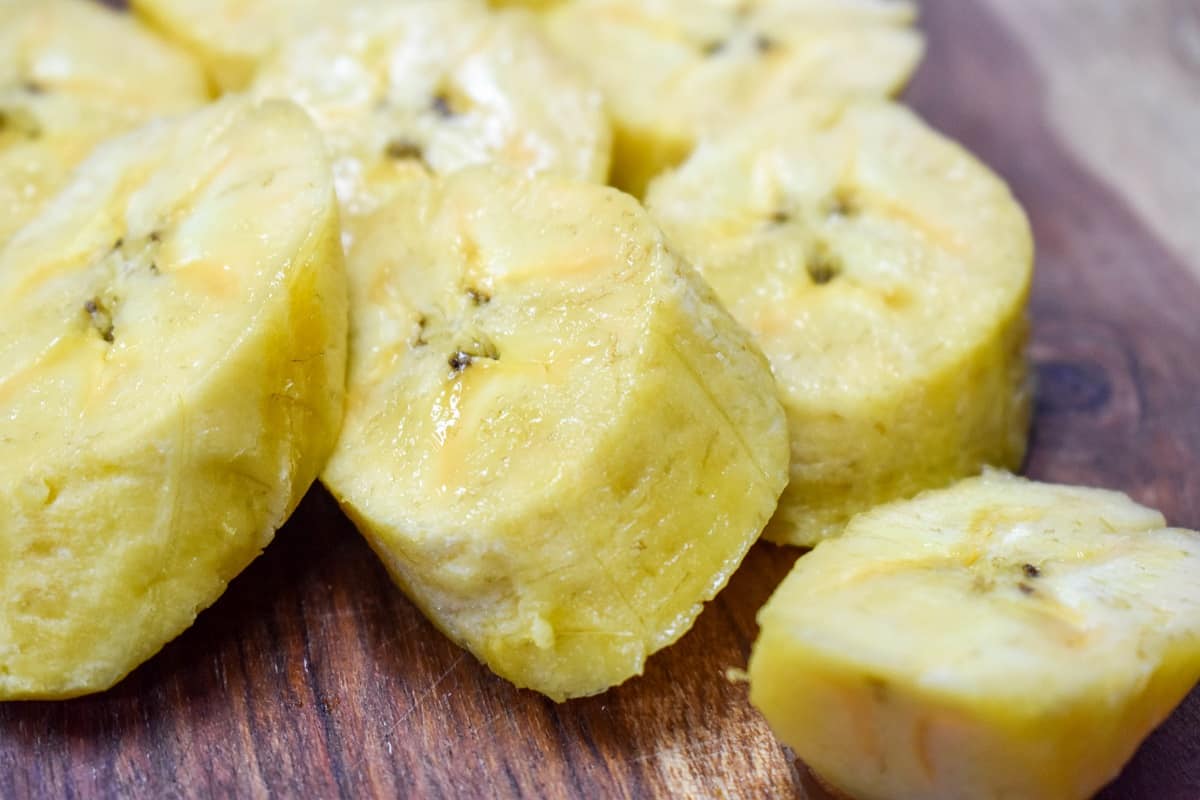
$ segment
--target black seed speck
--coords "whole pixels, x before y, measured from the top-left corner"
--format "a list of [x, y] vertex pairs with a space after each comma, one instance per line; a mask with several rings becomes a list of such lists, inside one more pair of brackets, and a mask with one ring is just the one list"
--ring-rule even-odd
[[40, 139], [43, 131], [35, 117], [23, 117], [19, 112], [15, 114], [5, 112], [0, 109], [0, 133], [7, 128], [12, 129], [16, 134], [32, 140]]
[[1022, 566], [1023, 573], [1027, 578], [1034, 579], [1041, 577], [1041, 570], [1034, 565], [1027, 563]]
[[470, 366], [474, 359], [470, 354], [459, 350], [454, 353], [448, 360], [449, 365], [455, 373], [460, 373]]
[[432, 110], [440, 116], [447, 119], [457, 116], [457, 113], [451, 104], [450, 99], [445, 93], [439, 93], [433, 99], [431, 105]]
[[1022, 594], [1027, 595], [1031, 595], [1035, 593], [1034, 587], [1026, 583], [1022, 582], [1018, 584], [1018, 588]]
[[111, 314], [107, 308], [99, 298], [92, 298], [85, 302], [84, 309], [88, 315], [93, 326], [105, 342], [113, 343], [115, 339], [114, 330]]
[[786, 211], [780, 210], [770, 214], [770, 222], [774, 225], [784, 225], [788, 223], [792, 220], [791, 214]]
[[819, 286], [826, 285], [836, 278], [842, 271], [842, 266], [837, 258], [826, 247], [821, 246], [812, 254], [806, 267], [808, 273], [813, 283]]
[[113, 244], [111, 248], [114, 252], [119, 250], [123, 247], [124, 243], [123, 237], [119, 237]]
[[856, 200], [850, 191], [846, 190], [839, 190], [833, 196], [828, 203], [827, 208], [829, 216], [836, 217], [850, 217], [859, 213], [860, 209]]
[[484, 305], [490, 302], [491, 298], [490, 294], [472, 287], [465, 290], [472, 303], [476, 306]]
[[161, 240], [161, 234], [157, 231], [152, 231], [148, 237], [149, 241], [153, 243], [159, 243]]
[[402, 139], [397, 139], [389, 142], [385, 149], [386, 156], [395, 160], [424, 160], [423, 150], [417, 143]]

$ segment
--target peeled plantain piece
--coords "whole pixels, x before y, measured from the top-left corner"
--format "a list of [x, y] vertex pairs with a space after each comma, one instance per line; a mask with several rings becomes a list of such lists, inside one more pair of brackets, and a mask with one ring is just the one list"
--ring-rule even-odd
[[588, 72], [606, 94], [615, 130], [613, 184], [641, 198], [652, 177], [684, 160], [700, 138], [731, 123], [771, 114], [806, 95], [882, 96], [901, 90], [923, 54], [923, 38], [911, 27], [917, 12], [912, 2], [873, 0], [574, 0], [549, 11], [545, 23], [553, 43]]
[[283, 44], [312, 30], [337, 21], [352, 9], [359, 8], [385, 10], [390, 7], [407, 2], [436, 2], [440, 0], [129, 0], [129, 4], [140, 19], [189, 51], [203, 64], [215, 86], [223, 92], [244, 90], [253, 79], [257, 68]]
[[260, 62], [269, 56], [279, 44], [291, 36], [299, 35], [341, 11], [344, 3], [327, 0], [128, 0], [132, 10], [144, 22], [191, 52], [204, 67], [216, 88], [224, 92], [240, 91], [250, 83]]
[[323, 480], [405, 591], [438, 627], [504, 678], [558, 700], [600, 692], [640, 672], [647, 657], [685, 634], [707, 601], [722, 588], [769, 518], [788, 475], [786, 424], [766, 360], [693, 271], [667, 250], [657, 229], [634, 200], [616, 190], [554, 176], [519, 177], [475, 167], [444, 178], [421, 176], [367, 223], [349, 255], [353, 314], [346, 423]]
[[207, 101], [206, 85], [199, 67], [187, 57], [115, 12], [87, 0], [0, 0], [0, 246], [67, 182], [71, 171], [99, 142], [137, 127], [156, 116], [187, 111]]
[[1025, 454], [1032, 394], [1025, 350], [1033, 249], [1028, 221], [1002, 181], [961, 148], [930, 129], [911, 112], [887, 101], [854, 102], [812, 99], [732, 130], [703, 144], [683, 166], [653, 183], [646, 204], [673, 244], [701, 272], [736, 318], [757, 336], [781, 387], [792, 437], [791, 482], [766, 536], [776, 542], [810, 546], [839, 532], [854, 513], [977, 473], [983, 464], [1016, 468]]
[[1084, 800], [1114, 778], [1145, 736], [1182, 700], [1200, 676], [1200, 533], [1167, 529], [1163, 516], [1118, 493], [1036, 483], [994, 471], [854, 518], [843, 535], [804, 555], [758, 616], [761, 630], [750, 660], [750, 697], [777, 733], [822, 779], [859, 800], [938, 800], [956, 798], [1047, 800]]
[[489, 4], [495, 8], [506, 8], [521, 7], [541, 11], [550, 8], [563, 2], [567, 2], [567, 0], [489, 0]]
[[358, 8], [307, 36], [292, 41], [262, 68], [252, 90], [258, 97], [289, 97], [306, 108], [324, 132], [334, 155], [339, 195], [348, 216], [359, 216], [378, 208], [409, 173], [427, 171], [442, 174], [471, 165], [497, 163], [517, 171], [554, 172], [603, 183], [608, 174], [612, 137], [601, 95], [551, 51], [529, 13], [491, 13], [477, 4], [450, 0], [434, 0], [381, 8]]
[[0, 253], [0, 432], [0, 699], [61, 698], [106, 689], [179, 634], [268, 543], [316, 477], [335, 441], [343, 411], [348, 303], [331, 172], [319, 132], [291, 103], [223, 102], [173, 121], [160, 121], [101, 146], [68, 184]]

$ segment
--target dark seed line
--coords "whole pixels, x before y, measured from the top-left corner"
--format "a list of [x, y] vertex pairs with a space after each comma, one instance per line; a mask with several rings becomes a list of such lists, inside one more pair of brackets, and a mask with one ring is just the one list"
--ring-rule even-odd
[[439, 93], [433, 98], [431, 106], [432, 110], [441, 117], [445, 119], [449, 119], [458, 115], [452, 105], [448, 96], [444, 93]]
[[84, 309], [89, 316], [91, 323], [105, 342], [111, 343], [115, 342], [114, 327], [110, 311], [97, 296], [85, 302]]
[[395, 160], [413, 160], [424, 161], [424, 156], [423, 149], [415, 143], [404, 139], [397, 139], [389, 142], [385, 148], [385, 155], [389, 158]]
[[844, 189], [839, 189], [830, 200], [828, 206], [828, 215], [832, 217], [838, 217], [845, 218], [854, 216], [860, 213], [861, 209], [851, 191]]
[[0, 132], [10, 129], [16, 134], [31, 140], [37, 140], [42, 136], [43, 130], [38, 120], [30, 115], [23, 117], [18, 113], [9, 112], [0, 108]]
[[842, 271], [842, 266], [835, 256], [824, 246], [819, 246], [809, 260], [806, 266], [807, 271], [814, 284], [821, 286], [826, 285], [836, 278]]
[[500, 353], [494, 344], [484, 336], [473, 341], [469, 347], [460, 347], [448, 358], [448, 363], [455, 375], [462, 373], [478, 359], [500, 361]]
[[418, 347], [427, 345], [428, 343], [424, 335], [428, 324], [428, 319], [425, 314], [418, 315], [417, 322], [418, 332], [413, 342], [414, 346]]

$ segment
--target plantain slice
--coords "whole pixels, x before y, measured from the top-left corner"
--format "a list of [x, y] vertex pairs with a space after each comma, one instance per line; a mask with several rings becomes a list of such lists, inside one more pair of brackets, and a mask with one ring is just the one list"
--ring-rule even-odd
[[754, 333], [770, 360], [787, 408], [792, 440], [791, 482], [766, 536], [777, 542], [809, 546], [838, 533], [854, 513], [974, 474], [984, 465], [1019, 467], [1026, 447], [1032, 396], [1025, 346], [1033, 248], [1027, 219], [1002, 181], [961, 148], [930, 129], [910, 111], [886, 101], [809, 100], [731, 130], [704, 143], [683, 166], [653, 183], [646, 204], [678, 250], [699, 269], [737, 319]]
[[0, 429], [0, 699], [68, 697], [108, 688], [182, 631], [266, 545], [312, 483], [334, 444], [343, 411], [346, 346], [346, 289], [331, 172], [319, 133], [293, 104], [231, 101], [149, 126], [99, 147], [64, 189], [0, 253]]
[[567, 0], [489, 0], [489, 5], [494, 8], [502, 9], [507, 8], [526, 8], [538, 11], [543, 11], [561, 3]]
[[[410, 0], [129, 0], [129, 4], [140, 19], [189, 51], [204, 67], [214, 85], [223, 92], [243, 91], [250, 83], [261, 63], [271, 57], [281, 45], [322, 26], [335, 22], [354, 8], [376, 9], [382, 11]], [[437, 2], [437, 0], [411, 0], [416, 2]]]
[[178, 113], [199, 106], [207, 100], [206, 84], [198, 66], [186, 55], [144, 31], [122, 15], [86, 0], [0, 0], [0, 246], [67, 182], [72, 169], [103, 140], [128, 131], [157, 116]]
[[259, 97], [288, 97], [305, 107], [325, 133], [335, 160], [339, 194], [348, 217], [361, 216], [381, 206], [410, 173], [426, 171], [442, 174], [471, 165], [497, 163], [516, 171], [557, 172], [601, 183], [607, 178], [611, 147], [611, 133], [600, 95], [549, 48], [529, 13], [490, 13], [475, 3], [452, 0], [431, 0], [394, 6], [351, 9], [337, 21], [287, 44], [261, 71], [251, 90]]
[[1084, 800], [1115, 777], [1143, 739], [1200, 679], [1200, 533], [1168, 529], [1162, 516], [1118, 493], [1032, 482], [993, 471], [983, 476], [860, 515], [836, 538], [803, 557], [758, 615], [761, 631], [750, 660], [750, 695], [778, 735], [828, 783], [861, 800], [958, 798], [1052, 800]]
[[615, 128], [613, 184], [641, 198], [652, 177], [683, 160], [700, 138], [727, 125], [772, 114], [800, 97], [816, 94], [881, 96], [900, 91], [917, 65], [923, 52], [923, 38], [912, 26], [917, 10], [911, 2], [880, 0], [574, 0], [552, 9], [546, 16], [547, 32], [562, 52], [582, 66], [605, 92]]
[[682, 636], [736, 568], [770, 516], [787, 476], [786, 423], [766, 361], [694, 272], [667, 250], [658, 231], [634, 200], [614, 190], [556, 176], [521, 176], [476, 167], [445, 177], [420, 176], [365, 224], [350, 254], [353, 320], [346, 424], [323, 480], [405, 590], [438, 627], [504, 678], [559, 700], [598, 693], [640, 672], [647, 657]]

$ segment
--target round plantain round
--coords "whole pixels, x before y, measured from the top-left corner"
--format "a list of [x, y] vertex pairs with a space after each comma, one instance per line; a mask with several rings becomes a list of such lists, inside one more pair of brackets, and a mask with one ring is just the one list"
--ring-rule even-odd
[[802, 558], [759, 613], [760, 633], [749, 662], [750, 696], [780, 738], [822, 779], [848, 795], [866, 800], [966, 798], [1049, 800], [1091, 797], [1116, 776], [1147, 734], [1185, 697], [1200, 677], [1200, 533], [1168, 528], [1162, 515], [1114, 492], [1037, 483], [994, 471], [855, 517], [842, 537], [824, 543]]
[[564, 55], [581, 65], [604, 91], [613, 121], [615, 137], [613, 183], [640, 198], [652, 177], [682, 161], [703, 136], [734, 121], [770, 115], [801, 97], [815, 95], [881, 96], [900, 91], [918, 64], [923, 51], [923, 36], [913, 28], [916, 6], [902, 0], [573, 0], [547, 12], [545, 29]]
[[0, 418], [0, 699], [65, 697], [106, 689], [180, 633], [269, 542], [315, 478], [334, 444], [343, 411], [348, 306], [335, 196], [321, 136], [301, 110], [288, 103], [255, 104], [235, 99], [141, 129], [103, 145], [78, 169], [72, 181], [0, 253]]
[[496, 163], [520, 172], [556, 172], [601, 183], [608, 177], [612, 137], [600, 94], [549, 48], [528, 12], [491, 13], [476, 4], [453, 0], [434, 0], [381, 8], [353, 8], [337, 21], [288, 43], [261, 70], [251, 90], [257, 97], [286, 97], [304, 106], [325, 134], [334, 157], [339, 195], [347, 216], [356, 217], [374, 211], [413, 171], [443, 174], [472, 165]]
[[664, 247], [661, 234], [633, 199], [613, 189], [553, 176], [520, 176], [475, 167], [445, 178], [423, 175], [367, 222], [351, 254], [352, 335], [346, 419], [341, 440], [322, 478], [404, 589], [438, 626], [504, 678], [559, 700], [600, 692], [640, 672], [647, 657], [685, 634], [706, 602], [720, 590], [765, 526], [787, 479], [788, 446], [785, 419], [766, 360], [697, 275]]
[[888, 101], [811, 100], [731, 130], [702, 144], [686, 164], [653, 183], [646, 204], [675, 247], [697, 267], [738, 320], [754, 333], [770, 360], [788, 412], [792, 441], [791, 481], [766, 537], [777, 542], [809, 546], [838, 533], [857, 512], [977, 473], [985, 465], [1015, 468], [1023, 461], [1031, 413], [1031, 385], [1025, 350], [1033, 248], [1027, 219], [1003, 182], [964, 150], [927, 127], [914, 113]]

